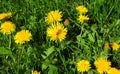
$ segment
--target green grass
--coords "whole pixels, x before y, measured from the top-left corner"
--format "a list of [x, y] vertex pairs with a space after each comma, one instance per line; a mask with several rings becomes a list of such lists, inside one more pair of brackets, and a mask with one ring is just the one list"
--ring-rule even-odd
[[[120, 50], [116, 51], [108, 50], [107, 52], [103, 47], [104, 45], [107, 41], [110, 45], [112, 42], [116, 42], [120, 43], [120, 32], [119, 34], [120, 28], [120, 1], [118, 0], [0, 0], [0, 13], [7, 12], [12, 12], [12, 16], [9, 20], [13, 22], [16, 26], [16, 32], [11, 35], [11, 39], [10, 36], [1, 34], [0, 32], [0, 74], [31, 74], [31, 71], [34, 70], [41, 71], [41, 74], [79, 74], [76, 67], [76, 63], [80, 60], [85, 59], [90, 61], [92, 67], [90, 71], [87, 73], [92, 74], [98, 74], [94, 66], [94, 61], [99, 57], [104, 57], [111, 61], [113, 67], [120, 68]], [[63, 23], [65, 19], [69, 19], [70, 23], [70, 26], [67, 26], [68, 30], [67, 36], [65, 40], [58, 44], [57, 44], [49, 39], [46, 35], [46, 29], [48, 25], [45, 21], [45, 18], [48, 12], [54, 10], [58, 10], [62, 11], [63, 16], [62, 19], [62, 23]], [[32, 35], [32, 40], [22, 45], [18, 45], [14, 42], [14, 38], [13, 38], [16, 33], [22, 29], [26, 29], [31, 31]], [[77, 5], [83, 5], [88, 9], [88, 13], [86, 14], [88, 15], [90, 19], [89, 21], [82, 24], [78, 23], [77, 19], [78, 17], [78, 13], [76, 9]], [[9, 48], [10, 43], [11, 43], [11, 47]], [[0, 25], [2, 22], [4, 21], [0, 21]]]

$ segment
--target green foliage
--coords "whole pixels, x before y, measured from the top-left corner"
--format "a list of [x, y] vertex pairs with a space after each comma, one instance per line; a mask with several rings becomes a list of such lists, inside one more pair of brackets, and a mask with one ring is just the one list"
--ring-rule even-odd
[[[12, 17], [8, 19], [7, 20], [12, 21], [16, 26], [16, 32], [10, 35], [4, 35], [0, 32], [0, 74], [31, 74], [31, 70], [36, 70], [41, 72], [41, 74], [79, 74], [79, 72], [77, 72], [76, 65], [77, 62], [82, 59], [89, 60], [92, 66], [91, 67], [90, 71], [83, 73], [86, 74], [97, 74], [97, 72], [94, 65], [94, 61], [98, 58], [106, 58], [111, 61], [113, 67], [120, 69], [120, 50], [116, 51], [113, 51], [111, 46], [113, 42], [118, 42], [116, 43], [120, 44], [120, 32], [119, 34], [120, 28], [120, 0], [0, 0], [0, 13], [7, 12], [12, 12]], [[48, 25], [45, 21], [45, 18], [48, 12], [54, 10], [58, 10], [62, 11], [62, 19], [61, 23], [63, 23], [65, 19], [69, 20], [70, 24], [69, 26], [65, 26], [68, 30], [68, 32], [65, 40], [61, 42], [56, 42], [50, 41], [46, 34], [46, 32]], [[32, 34], [32, 40], [22, 45], [16, 44], [14, 40], [14, 35], [19, 31], [23, 29], [31, 30], [30, 31]], [[90, 19], [89, 21], [82, 24], [77, 21], [78, 15], [79, 15], [75, 8], [79, 5], [84, 5], [88, 10], [87, 16], [88, 15]], [[104, 49], [104, 45], [107, 41], [110, 45], [110, 49], [106, 50]], [[0, 26], [4, 21], [6, 20], [1, 20], [3, 21], [0, 21]]]

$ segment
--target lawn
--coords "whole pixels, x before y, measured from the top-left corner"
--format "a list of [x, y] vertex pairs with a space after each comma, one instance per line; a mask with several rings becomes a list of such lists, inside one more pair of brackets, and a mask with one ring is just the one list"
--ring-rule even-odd
[[0, 0], [0, 74], [120, 74], [120, 32], [120, 0]]

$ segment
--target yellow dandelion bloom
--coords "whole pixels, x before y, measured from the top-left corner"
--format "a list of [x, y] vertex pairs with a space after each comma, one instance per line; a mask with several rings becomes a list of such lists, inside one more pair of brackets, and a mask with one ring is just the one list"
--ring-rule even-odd
[[80, 72], [85, 72], [86, 70], [86, 72], [91, 68], [90, 65], [89, 61], [85, 60], [82, 60], [78, 62], [77, 65], [77, 70]]
[[109, 74], [120, 74], [120, 71], [118, 69], [114, 68], [110, 68], [107, 72]]
[[12, 14], [13, 13], [10, 12], [6, 13], [1, 13], [0, 16], [0, 20], [7, 18], [10, 18]]
[[119, 48], [119, 44], [115, 42], [113, 42], [112, 45], [112, 49], [114, 50], [118, 50]]
[[3, 34], [10, 34], [15, 31], [15, 26], [12, 22], [8, 21], [6, 22], [5, 22], [1, 25], [0, 30]]
[[67, 30], [67, 28], [64, 28], [63, 24], [59, 23], [55, 23], [57, 24], [52, 24], [51, 26], [47, 28], [47, 34], [50, 38], [50, 40], [54, 41], [59, 40], [60, 42], [64, 39], [66, 38]]
[[94, 64], [98, 72], [101, 74], [104, 72], [108, 72], [107, 71], [109, 68], [110, 70], [111, 62], [105, 59], [101, 58], [97, 59], [94, 63]]
[[88, 10], [86, 7], [82, 6], [78, 6], [77, 8], [76, 6], [76, 10], [78, 10], [80, 14], [84, 14], [89, 11]]
[[82, 23], [85, 21], [89, 20], [89, 17], [88, 16], [80, 15], [78, 19], [77, 20]]
[[29, 33], [29, 30], [23, 30], [19, 32], [18, 31], [14, 38], [15, 42], [18, 44], [22, 44], [31, 40], [32, 36], [30, 31]]
[[110, 48], [109, 43], [105, 43], [104, 45], [104, 49], [109, 49]]
[[54, 10], [56, 11], [52, 11], [48, 13], [46, 19], [45, 17], [45, 22], [49, 23], [47, 24], [52, 24], [52, 23], [61, 21], [62, 19], [61, 20], [62, 16], [61, 13], [63, 13], [58, 11], [60, 10]]
[[32, 74], [40, 74], [40, 72], [36, 71], [38, 70], [33, 71], [32, 69]]

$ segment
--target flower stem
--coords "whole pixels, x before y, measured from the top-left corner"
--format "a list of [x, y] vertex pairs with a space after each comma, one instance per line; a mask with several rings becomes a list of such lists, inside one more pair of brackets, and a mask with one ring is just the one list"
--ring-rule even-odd
[[59, 56], [61, 60], [62, 61], [66, 71], [67, 71], [67, 74], [68, 74], [68, 71], [65, 64], [65, 60], [62, 56], [60, 52], [60, 50], [58, 50]]
[[24, 51], [24, 46], [20, 45], [19, 46], [18, 56], [17, 59], [18, 57], [17, 64], [17, 73], [19, 74], [21, 62], [22, 57], [23, 57], [24, 52], [23, 49]]
[[81, 74], [84, 74], [82, 71]]
[[9, 49], [11, 49], [11, 33], [9, 36]]

